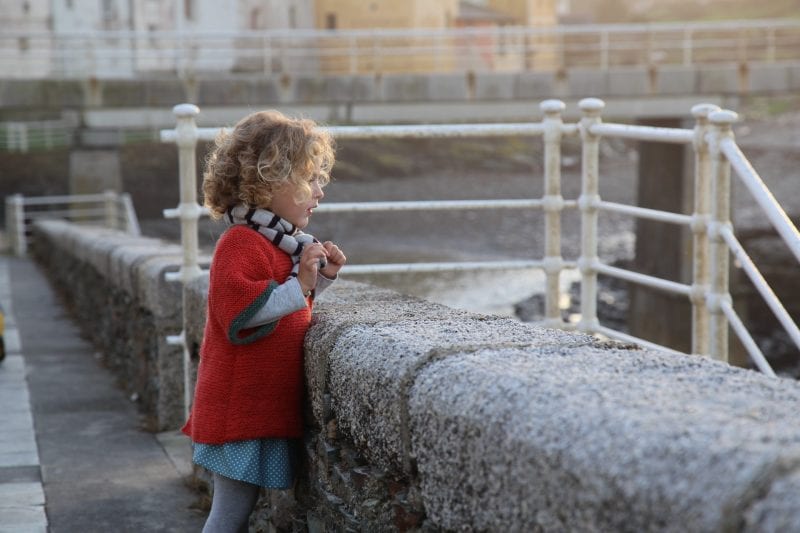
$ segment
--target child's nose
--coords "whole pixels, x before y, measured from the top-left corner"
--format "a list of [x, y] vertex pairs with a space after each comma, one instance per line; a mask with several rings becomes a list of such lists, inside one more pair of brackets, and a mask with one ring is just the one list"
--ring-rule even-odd
[[319, 183], [315, 182], [314, 183], [312, 187], [312, 190], [314, 197], [318, 199], [322, 199], [324, 197], [324, 193]]

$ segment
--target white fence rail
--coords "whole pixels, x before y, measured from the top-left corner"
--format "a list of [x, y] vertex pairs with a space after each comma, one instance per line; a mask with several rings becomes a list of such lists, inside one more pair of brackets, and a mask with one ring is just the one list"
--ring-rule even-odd
[[140, 228], [134, 207], [129, 194], [108, 191], [99, 194], [28, 197], [18, 194], [11, 195], [6, 198], [6, 230], [11, 248], [15, 254], [21, 256], [27, 253], [31, 224], [39, 219], [64, 219], [79, 223], [97, 225], [124, 230], [133, 235], [140, 235]]
[[[775, 373], [733, 309], [729, 287], [729, 259], [732, 251], [795, 344], [800, 348], [800, 330], [734, 236], [730, 218], [730, 171], [732, 166], [767, 213], [775, 228], [800, 261], [800, 234], [736, 146], [731, 129], [738, 116], [708, 103], [691, 108], [696, 121], [694, 129], [673, 129], [602, 123], [603, 101], [590, 97], [579, 102], [583, 117], [577, 125], [562, 122], [563, 101], [553, 100], [542, 101], [543, 121], [537, 124], [487, 124], [420, 126], [330, 127], [331, 133], [338, 138], [395, 137], [492, 136], [513, 133], [544, 137], [544, 195], [537, 199], [379, 202], [322, 204], [316, 212], [495, 208], [499, 209], [537, 208], [545, 212], [545, 251], [542, 259], [484, 262], [347, 265], [342, 273], [431, 272], [449, 270], [540, 268], [545, 272], [545, 325], [594, 333], [661, 349], [667, 348], [600, 325], [597, 314], [597, 274], [615, 277], [666, 292], [684, 295], [692, 304], [692, 353], [728, 361], [730, 327], [737, 334], [757, 367], [769, 376]], [[599, 195], [599, 144], [602, 137], [616, 137], [692, 145], [695, 155], [695, 202], [691, 216], [602, 201]], [[691, 284], [678, 283], [604, 264], [598, 258], [598, 212], [611, 211], [680, 225], [691, 229], [693, 236], [693, 279]], [[174, 107], [179, 127], [161, 132], [161, 141], [179, 144], [181, 191], [187, 191], [179, 208], [167, 214], [183, 219], [182, 239], [186, 250], [182, 279], [187, 280], [201, 272], [197, 265], [197, 218], [204, 213], [195, 198], [195, 153], [197, 140], [212, 140], [220, 129], [195, 127], [195, 118], [200, 109], [187, 103]], [[582, 189], [579, 198], [566, 201], [561, 195], [561, 138], [579, 135], [582, 142]], [[576, 267], [581, 273], [580, 319], [576, 326], [562, 321], [560, 309], [561, 293], [560, 272]], [[573, 262], [561, 256], [561, 211], [578, 208], [581, 215], [581, 255]]]
[[0, 123], [0, 150], [26, 153], [33, 150], [67, 146], [72, 145], [74, 127], [68, 125], [62, 120], [49, 120], [47, 121], [12, 121]]
[[0, 71], [7, 77], [30, 78], [129, 78], [147, 74], [168, 72], [183, 75], [208, 73], [311, 74], [367, 74], [401, 72], [481, 72], [556, 71], [574, 68], [651, 67], [667, 65], [699, 66], [713, 64], [773, 63], [800, 60], [800, 20], [776, 20], [608, 25], [568, 25], [545, 27], [493, 27], [426, 29], [320, 30], [304, 29], [226, 32], [157, 32], [153, 31], [35, 32], [5, 28], [0, 38]]

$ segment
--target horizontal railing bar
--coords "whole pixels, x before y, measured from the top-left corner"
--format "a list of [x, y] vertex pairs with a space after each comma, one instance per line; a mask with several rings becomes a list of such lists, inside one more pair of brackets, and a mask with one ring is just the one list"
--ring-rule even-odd
[[326, 128], [336, 139], [356, 139], [382, 137], [405, 138], [460, 137], [526, 135], [541, 135], [544, 131], [544, 124], [536, 122], [531, 123], [481, 124], [410, 125], [378, 126], [334, 126]]
[[798, 348], [800, 350], [800, 330], [782, 304], [779, 299], [744, 249], [741, 244], [728, 226], [723, 226], [719, 232], [744, 270], [754, 285]]
[[[479, 270], [507, 270], [543, 268], [543, 262], [539, 260], [508, 260], [504, 261], [468, 262], [451, 262], [409, 263], [346, 265], [341, 271], [342, 275], [351, 274], [413, 273], [449, 272], [454, 271]], [[575, 268], [574, 262], [564, 262], [564, 269]]]
[[[798, 28], [800, 24], [796, 20], [776, 19], [740, 20], [718, 21], [657, 22], [626, 24], [619, 23], [609, 24], [562, 25], [546, 27], [510, 26], [500, 28], [491, 28], [488, 32], [493, 35], [580, 35], [632, 33], [658, 34], [664, 32], [728, 31], [743, 29]], [[191, 33], [203, 40], [217, 38], [226, 38], [238, 40], [286, 38], [289, 42], [312, 38], [330, 39], [346, 37], [385, 38], [437, 36], [480, 35], [488, 33], [485, 27], [439, 29], [435, 28], [417, 28], [343, 29], [329, 30], [306, 28], [281, 28], [261, 30], [204, 30]], [[176, 31], [158, 30], [143, 32], [136, 30], [114, 30], [90, 32], [74, 30], [60, 30], [57, 34], [41, 30], [24, 30], [8, 28], [3, 32], [3, 40], [25, 36], [50, 41], [68, 40], [85, 41], [102, 37], [146, 42], [158, 38], [171, 38], [177, 40], [182, 34]]]
[[105, 202], [107, 199], [106, 195], [102, 194], [89, 194], [85, 195], [65, 195], [34, 197], [23, 197], [23, 201], [26, 206], [63, 204], [88, 203]]
[[25, 218], [28, 219], [63, 218], [61, 217], [71, 218], [75, 217], [79, 218], [90, 217], [94, 216], [100, 218], [104, 218], [106, 212], [104, 208], [88, 208], [84, 209], [71, 209], [59, 210], [37, 211], [25, 211]]
[[691, 286], [631, 271], [624, 269], [603, 264], [599, 262], [594, 262], [592, 266], [598, 273], [648, 286], [652, 288], [667, 292], [680, 294], [688, 297], [691, 292]]
[[610, 338], [626, 342], [640, 345], [654, 350], [665, 351], [672, 354], [683, 356], [687, 355], [686, 353], [675, 350], [662, 345], [657, 344], [604, 326], [600, 326], [596, 329], [596, 333], [600, 333]]
[[[498, 136], [527, 135], [542, 135], [545, 127], [539, 122], [529, 123], [483, 124], [475, 123], [469, 124], [409, 125], [375, 126], [333, 126], [322, 128], [338, 139], [395, 138], [493, 137]], [[206, 141], [214, 140], [220, 131], [229, 132], [231, 128], [196, 128], [198, 139]], [[174, 129], [160, 131], [161, 142], [174, 142], [178, 139]], [[565, 124], [562, 128], [564, 134], [573, 134], [577, 132], [576, 126], [572, 124]]]
[[[543, 203], [542, 199], [507, 199], [503, 200], [450, 200], [428, 201], [402, 201], [329, 203], [323, 204], [313, 210], [317, 213], [362, 212], [383, 211], [432, 210], [452, 210], [485, 209], [541, 208]], [[564, 201], [565, 207], [576, 207], [577, 201]]]
[[691, 225], [693, 216], [663, 211], [611, 202], [601, 201], [597, 204], [600, 209], [607, 211], [631, 215], [641, 218], [670, 223], [682, 225]]
[[800, 233], [773, 195], [732, 138], [725, 138], [720, 141], [720, 149], [724, 154], [739, 177], [751, 193], [756, 201], [760, 206], [799, 262], [800, 262]]
[[776, 375], [750, 334], [733, 308], [730, 302], [724, 301], [719, 305], [726, 316], [731, 327], [748, 352], [752, 360], [763, 373], [771, 377], [776, 377]]
[[688, 144], [693, 142], [694, 138], [694, 131], [690, 129], [667, 128], [647, 126], [606, 123], [599, 123], [590, 126], [590, 133], [596, 135], [621, 138], [682, 144]]

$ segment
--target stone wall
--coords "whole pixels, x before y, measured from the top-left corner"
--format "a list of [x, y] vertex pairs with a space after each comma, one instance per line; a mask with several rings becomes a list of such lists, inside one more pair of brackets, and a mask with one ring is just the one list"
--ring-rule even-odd
[[155, 431], [176, 428], [183, 420], [183, 379], [182, 350], [166, 343], [166, 335], [178, 335], [182, 328], [181, 284], [164, 280], [164, 273], [180, 269], [182, 252], [179, 246], [156, 239], [130, 236], [117, 231], [53, 221], [36, 223], [30, 251], [48, 273], [50, 279], [75, 317], [83, 326], [84, 332], [96, 346], [104, 364], [114, 373], [129, 396], [137, 401], [148, 416], [150, 428]]
[[[458, 311], [343, 279], [320, 297], [306, 341], [307, 425], [301, 474], [294, 494], [266, 493], [250, 524], [255, 531], [266, 531], [271, 525], [282, 531], [559, 531], [799, 531], [800, 519], [800, 383], [769, 377], [702, 358], [676, 356], [494, 317]], [[154, 317], [176, 319], [180, 298], [176, 288], [163, 284], [163, 272], [175, 267], [171, 250], [114, 232], [50, 222], [38, 224], [34, 249], [100, 344], [120, 372], [142, 369], [140, 349], [130, 342], [137, 335], [156, 352], [163, 327]], [[202, 276], [186, 287], [187, 342], [195, 355], [202, 335], [208, 277]], [[161, 374], [154, 379], [159, 392], [178, 385]], [[136, 316], [144, 326], [118, 323]]]

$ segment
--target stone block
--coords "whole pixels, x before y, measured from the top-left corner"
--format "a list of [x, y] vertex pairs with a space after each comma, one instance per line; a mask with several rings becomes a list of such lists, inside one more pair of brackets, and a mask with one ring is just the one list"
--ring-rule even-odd
[[185, 333], [187, 346], [191, 348], [196, 345], [198, 348], [202, 342], [206, 318], [206, 311], [209, 282], [209, 276], [207, 271], [188, 283], [186, 287], [185, 297], [184, 320]]
[[163, 107], [170, 108], [179, 103], [193, 100], [187, 92], [187, 87], [183, 80], [177, 79], [157, 79], [147, 80], [144, 84], [143, 90], [144, 90], [145, 105], [149, 107]]
[[38, 82], [42, 101], [40, 103], [42, 108], [48, 106], [60, 110], [67, 108], [76, 108], [85, 104], [83, 89], [80, 82], [68, 80], [42, 80]]
[[513, 74], [497, 73], [477, 73], [475, 76], [475, 82], [474, 99], [479, 101], [482, 100], [502, 100], [507, 101], [513, 99], [516, 82], [516, 76]]
[[340, 280], [324, 292], [315, 304], [311, 327], [305, 338], [305, 372], [308, 393], [314, 418], [321, 424], [326, 418], [324, 397], [327, 390], [330, 353], [338, 339], [347, 328], [356, 325], [367, 326], [380, 323], [393, 323], [399, 321], [410, 321], [420, 316], [467, 316], [466, 312], [452, 310], [444, 306], [401, 295], [396, 292], [355, 282]]
[[697, 70], [691, 67], [671, 66], [665, 66], [659, 68], [657, 72], [656, 89], [657, 94], [668, 96], [671, 95], [690, 95], [695, 94], [698, 90], [698, 77]]
[[[173, 248], [176, 253], [151, 257], [137, 264], [135, 268], [136, 283], [139, 289], [136, 296], [141, 305], [152, 312], [156, 319], [173, 318], [178, 317], [179, 321], [182, 307], [182, 281], [166, 281], [165, 276], [166, 272], [178, 272], [183, 261], [177, 246]], [[178, 330], [173, 334], [179, 334]]]
[[531, 99], [542, 100], [552, 98], [556, 90], [556, 83], [555, 74], [551, 72], [523, 72], [516, 76], [514, 88], [514, 98], [521, 99]]
[[468, 89], [466, 80], [464, 76], [460, 74], [430, 74], [429, 96], [431, 101], [464, 101], [468, 99]]
[[0, 82], [0, 107], [7, 108], [34, 108], [56, 110], [60, 111], [66, 107], [78, 107], [84, 104], [83, 89], [80, 82], [51, 80], [19, 80], [5, 79]]
[[710, 66], [709, 67], [698, 71], [698, 79], [697, 90], [702, 94], [712, 93], [717, 94], [737, 94], [739, 91], [739, 69], [735, 66], [724, 67]]
[[[110, 268], [109, 277], [109, 282], [119, 290], [123, 291], [132, 296], [136, 295], [139, 288], [135, 270], [139, 264], [154, 256], [169, 253], [169, 248], [161, 241], [157, 239], [140, 237], [132, 237], [125, 244], [111, 251], [109, 259]], [[175, 253], [173, 248], [172, 253]]]
[[430, 85], [430, 77], [421, 75], [405, 75], [387, 74], [382, 77], [381, 81], [383, 101], [429, 101], [431, 92]]
[[257, 105], [277, 102], [280, 98], [276, 80], [269, 78], [258, 79], [240, 78], [235, 80], [203, 79], [197, 81], [198, 106], [228, 106]]
[[770, 94], [783, 94], [791, 92], [790, 85], [790, 72], [786, 65], [750, 65], [748, 72], [748, 90], [753, 93]]
[[[443, 530], [536, 531], [724, 531], [738, 529], [749, 502], [764, 498], [764, 487], [774, 487], [776, 503], [789, 496], [788, 488], [771, 482], [782, 473], [776, 465], [797, 465], [800, 458], [800, 385], [791, 380], [771, 378], [707, 359], [608, 346], [569, 346], [561, 345], [520, 349], [492, 348], [434, 361], [420, 371], [409, 393], [412, 446], [428, 517]], [[751, 512], [756, 524], [770, 504]]]
[[361, 75], [354, 75], [351, 79], [350, 96], [349, 101], [359, 102], [374, 101], [378, 99], [379, 93], [379, 83], [375, 76]]
[[608, 88], [608, 77], [607, 72], [590, 69], [570, 69], [567, 73], [567, 92], [571, 98], [576, 98], [595, 97], [599, 95], [607, 94]]
[[[114, 107], [145, 107], [147, 100], [147, 96], [144, 82], [139, 80], [103, 80], [100, 88], [102, 96], [102, 101], [105, 106]], [[172, 102], [179, 102], [185, 100], [181, 99]]]
[[633, 69], [617, 69], [609, 70], [607, 74], [607, 91], [606, 95], [609, 97], [632, 97], [647, 96], [650, 92], [650, 85], [648, 71], [639, 68]]
[[[438, 359], [487, 346], [528, 346], [586, 344], [592, 342], [588, 337], [544, 329], [499, 317], [454, 312], [445, 308], [419, 305], [418, 313], [412, 318], [352, 325], [340, 331], [328, 356], [328, 387], [339, 427], [372, 462], [383, 468], [392, 468], [409, 473], [407, 402], [408, 391], [420, 369]], [[396, 306], [396, 301], [387, 301], [387, 309]]]
[[311, 77], [297, 77], [294, 84], [294, 102], [303, 104], [314, 103], [346, 102], [352, 100], [352, 81], [349, 77], [343, 76], [335, 76], [319, 77], [313, 76]]

